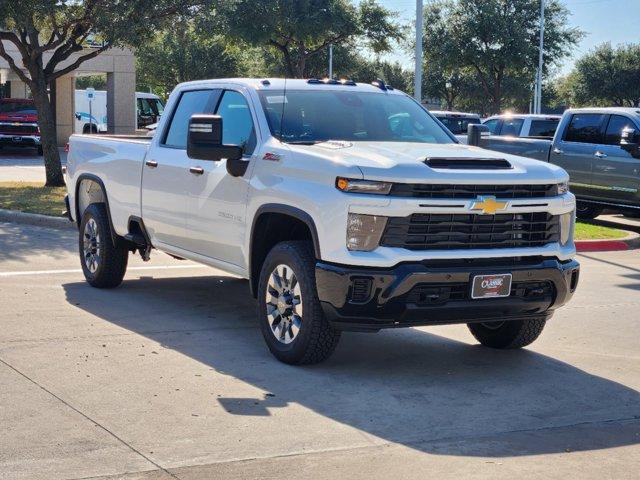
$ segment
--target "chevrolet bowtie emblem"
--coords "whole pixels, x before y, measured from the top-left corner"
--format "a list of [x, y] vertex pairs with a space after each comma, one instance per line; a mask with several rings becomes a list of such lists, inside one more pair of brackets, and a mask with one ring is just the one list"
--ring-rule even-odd
[[470, 210], [481, 210], [483, 214], [493, 215], [498, 211], [503, 210], [507, 207], [508, 203], [506, 202], [497, 201], [495, 196], [480, 196], [472, 205]]

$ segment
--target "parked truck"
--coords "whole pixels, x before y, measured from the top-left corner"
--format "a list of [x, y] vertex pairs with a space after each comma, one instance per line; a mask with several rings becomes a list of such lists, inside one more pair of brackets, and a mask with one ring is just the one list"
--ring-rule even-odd
[[154, 248], [244, 277], [257, 304], [258, 321], [269, 350], [281, 361], [293, 364], [317, 363], [332, 354], [342, 330], [375, 331], [385, 328], [463, 323], [485, 347], [522, 348], [537, 339], [550, 316], [573, 296], [580, 276], [573, 239], [575, 197], [568, 190], [568, 176], [562, 168], [547, 163], [458, 144], [451, 133], [411, 97], [378, 81], [368, 84], [332, 80], [226, 79], [186, 83], [175, 87], [154, 138], [72, 135], [66, 173], [69, 218], [79, 227], [79, 256], [86, 280], [96, 288], [113, 288], [122, 283], [131, 251], [147, 259]]
[[38, 114], [33, 100], [27, 99], [18, 99], [6, 98], [0, 100], [0, 149], [4, 146], [35, 149], [38, 155], [42, 157], [43, 151], [40, 129], [38, 123]]
[[566, 110], [552, 139], [508, 138], [493, 136], [480, 136], [480, 145], [485, 148], [516, 155], [520, 155], [548, 162], [562, 167], [569, 173], [571, 190], [577, 197], [577, 217], [585, 219], [596, 218], [604, 209], [619, 211], [628, 215], [640, 216], [640, 108], [586, 108]]

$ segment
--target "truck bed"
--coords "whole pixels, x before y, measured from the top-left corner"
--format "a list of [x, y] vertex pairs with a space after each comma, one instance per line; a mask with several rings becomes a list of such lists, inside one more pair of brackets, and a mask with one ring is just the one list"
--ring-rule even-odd
[[69, 197], [72, 215], [75, 219], [76, 192], [81, 203], [83, 194], [78, 183], [85, 179], [98, 177], [103, 183], [108, 196], [108, 200], [114, 228], [117, 234], [122, 235], [127, 234], [129, 217], [134, 214], [141, 216], [141, 201], [140, 192], [142, 177], [142, 167], [151, 141], [151, 137], [127, 135], [71, 135], [69, 142], [70, 149], [67, 164], [67, 182], [69, 186]]
[[549, 159], [549, 155], [552, 144], [552, 139], [533, 137], [516, 137], [494, 136], [482, 136], [480, 145], [482, 148], [530, 158], [547, 162]]

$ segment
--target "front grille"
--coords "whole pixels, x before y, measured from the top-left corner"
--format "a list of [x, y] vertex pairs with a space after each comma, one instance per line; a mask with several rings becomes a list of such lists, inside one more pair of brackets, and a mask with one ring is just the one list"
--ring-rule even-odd
[[557, 186], [553, 184], [539, 185], [470, 185], [448, 184], [426, 184], [394, 183], [389, 195], [400, 197], [451, 199], [473, 199], [479, 196], [494, 196], [501, 199], [522, 198], [539, 198], [552, 197], [558, 195]]
[[[406, 296], [406, 302], [421, 307], [436, 306], [445, 304], [452, 301], [464, 301], [471, 300], [469, 283], [458, 283], [442, 284], [425, 283], [414, 286]], [[550, 298], [555, 294], [553, 284], [547, 280], [542, 282], [514, 282], [511, 288], [510, 297], [528, 300], [534, 300], [544, 298]]]
[[468, 214], [413, 214], [408, 217], [389, 217], [380, 245], [388, 247], [396, 247], [417, 250], [487, 249], [496, 248], [539, 247], [559, 241], [560, 233], [559, 218], [543, 212], [533, 213], [484, 215]]
[[15, 125], [13, 124], [0, 124], [0, 134], [19, 134], [36, 135], [38, 132], [38, 128], [36, 125], [20, 124]]

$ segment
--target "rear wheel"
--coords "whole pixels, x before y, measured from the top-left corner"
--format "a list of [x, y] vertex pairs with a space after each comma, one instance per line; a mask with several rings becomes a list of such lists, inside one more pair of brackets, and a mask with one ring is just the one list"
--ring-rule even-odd
[[262, 334], [272, 354], [280, 361], [290, 364], [309, 364], [318, 363], [329, 357], [336, 347], [340, 337], [340, 332], [332, 328], [323, 312], [316, 292], [315, 273], [315, 257], [311, 246], [308, 242], [293, 241], [278, 243], [267, 256], [261, 270], [258, 291], [258, 313]]
[[114, 288], [121, 284], [126, 271], [129, 251], [127, 247], [117, 240], [114, 245], [108, 216], [105, 204], [101, 203], [96, 203], [88, 206], [83, 215], [79, 232], [79, 250], [81, 263], [84, 275], [89, 284], [97, 288]]
[[532, 319], [475, 323], [468, 324], [468, 328], [476, 339], [483, 345], [491, 348], [502, 349], [515, 349], [524, 347], [532, 343], [539, 337], [543, 330], [546, 323], [546, 318], [536, 318]]
[[603, 210], [601, 207], [592, 204], [581, 202], [577, 202], [576, 214], [577, 218], [586, 220], [590, 219], [594, 219], [601, 214]]

